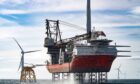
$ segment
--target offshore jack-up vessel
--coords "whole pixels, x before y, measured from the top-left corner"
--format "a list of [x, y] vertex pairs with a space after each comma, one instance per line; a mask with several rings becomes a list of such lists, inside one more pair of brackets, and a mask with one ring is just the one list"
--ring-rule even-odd
[[[48, 49], [48, 52], [46, 53], [50, 54], [51, 58], [51, 61], [47, 63], [46, 68], [47, 66], [48, 71], [54, 75], [59, 73], [102, 73], [105, 72], [105, 73], [109, 72], [112, 64], [115, 59], [118, 55], [117, 56], [117, 52], [130, 52], [128, 51], [118, 51], [116, 47], [130, 47], [128, 46], [111, 45], [109, 44], [113, 41], [112, 40], [104, 39], [101, 37], [106, 37], [105, 33], [102, 31], [94, 31], [96, 30], [91, 31], [91, 15], [90, 0], [87, 0], [87, 25], [86, 30], [87, 28], [87, 33], [73, 37], [65, 39], [62, 39], [60, 30], [59, 25], [62, 22], [58, 20], [46, 20], [46, 27], [47, 33], [46, 31], [47, 37], [45, 38], [45, 42], [44, 46]], [[80, 41], [86, 41], [84, 40], [88, 41], [85, 43], [77, 43]], [[96, 79], [97, 75], [96, 75], [94, 75]], [[107, 77], [105, 74], [105, 78], [107, 78]], [[102, 74], [100, 75], [101, 76], [104, 74]], [[55, 77], [56, 76], [52, 77], [55, 78]]]

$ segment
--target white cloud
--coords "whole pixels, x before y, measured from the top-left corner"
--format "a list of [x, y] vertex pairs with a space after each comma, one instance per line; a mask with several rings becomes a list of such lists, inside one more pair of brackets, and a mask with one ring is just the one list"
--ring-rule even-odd
[[[60, 0], [48, 1], [40, 0], [39, 2], [35, 0], [33, 0], [33, 4], [29, 6], [32, 8], [33, 12], [59, 12], [70, 11], [85, 10], [86, 8], [86, 0], [62, 0], [64, 1]], [[92, 11], [93, 10], [98, 10], [96, 11], [101, 10], [126, 10], [138, 5], [139, 5], [140, 1], [132, 0], [133, 1], [125, 0], [112, 0], [114, 1], [110, 0], [91, 0]], [[42, 9], [43, 8], [45, 9]]]
[[1, 0], [0, 3], [0, 4], [4, 5], [2, 4], [9, 4], [14, 5], [25, 4], [23, 3], [27, 2], [27, 0]]
[[90, 0], [93, 1], [93, 5], [92, 3], [94, 9], [95, 8], [96, 9], [97, 7], [97, 11], [99, 9], [103, 10], [101, 9], [114, 10], [123, 10], [128, 9], [134, 6], [139, 5], [140, 1], [136, 0]]
[[3, 26], [7, 26], [18, 25], [16, 22], [6, 19], [0, 17], [0, 23], [1, 21], [0, 26], [2, 27]]
[[24, 10], [12, 10], [8, 9], [4, 9], [0, 11], [1, 14], [27, 14], [28, 12]]
[[140, 14], [140, 6], [136, 6], [138, 7], [134, 7], [131, 12], [134, 14]]
[[[50, 11], [68, 11], [81, 10], [85, 10], [86, 6], [86, 0], [63, 0], [64, 1], [60, 0], [48, 1], [44, 2], [44, 0], [40, 0], [39, 2], [35, 0], [33, 0], [33, 4], [35, 5], [30, 6], [34, 8], [34, 7], [38, 9], [39, 10]], [[137, 5], [139, 5], [140, 1], [136, 0], [122, 0], [124, 1], [120, 0], [112, 0], [114, 1], [110, 0], [91, 0], [91, 5], [93, 10], [123, 10], [131, 8]], [[42, 8], [46, 8], [44, 9], [42, 10]]]
[[93, 14], [95, 16], [91, 17], [93, 18], [92, 22], [95, 26], [99, 27], [97, 26], [101, 27], [99, 26], [106, 27], [112, 27], [115, 26], [113, 27], [127, 26], [140, 26], [140, 17], [133, 15], [114, 15], [100, 14], [95, 14], [97, 15]]
[[[41, 12], [58, 12], [73, 11], [82, 10], [82, 11], [86, 9], [86, 0], [75, 0], [77, 1], [73, 0], [4, 0], [0, 3], [6, 4], [4, 5], [7, 6], [7, 4], [12, 2], [12, 5], [15, 5], [15, 7], [12, 6], [12, 9], [15, 9], [8, 12], [12, 13], [16, 12], [19, 13], [24, 13]], [[136, 6], [139, 6], [140, 1], [136, 0], [122, 0], [124, 1], [120, 0], [91, 0], [92, 4], [91, 2], [92, 8], [94, 10], [98, 10], [96, 11], [101, 10], [127, 10], [132, 8]], [[17, 8], [21, 10], [16, 10]], [[19, 7], [16, 7], [17, 6]], [[28, 12], [25, 12], [26, 11]]]

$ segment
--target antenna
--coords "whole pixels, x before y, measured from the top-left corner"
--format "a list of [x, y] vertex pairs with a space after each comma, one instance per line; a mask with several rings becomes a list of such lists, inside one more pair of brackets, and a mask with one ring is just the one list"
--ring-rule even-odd
[[92, 1], [88, 0], [87, 1], [87, 33], [89, 34], [91, 31], [91, 11], [90, 2]]
[[20, 44], [19, 43], [15, 38], [13, 38], [15, 42], [16, 42], [19, 47], [21, 51], [21, 56], [22, 54], [21, 58], [18, 70], [21, 68], [21, 71], [24, 67], [24, 54], [29, 53], [40, 51], [40, 50], [27, 51], [24, 51]]

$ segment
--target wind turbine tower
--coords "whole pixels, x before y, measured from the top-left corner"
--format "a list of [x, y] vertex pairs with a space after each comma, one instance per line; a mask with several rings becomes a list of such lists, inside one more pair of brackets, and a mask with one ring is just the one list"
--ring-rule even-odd
[[33, 71], [32, 67], [28, 67], [23, 65], [25, 64], [24, 61], [24, 56], [25, 54], [39, 51], [41, 50], [26, 51], [25, 52], [19, 43], [15, 38], [13, 38], [15, 42], [16, 42], [19, 47], [21, 51], [21, 58], [18, 70], [21, 68], [21, 71], [20, 82], [28, 82], [26, 81], [36, 82], [36, 78], [34, 70]]

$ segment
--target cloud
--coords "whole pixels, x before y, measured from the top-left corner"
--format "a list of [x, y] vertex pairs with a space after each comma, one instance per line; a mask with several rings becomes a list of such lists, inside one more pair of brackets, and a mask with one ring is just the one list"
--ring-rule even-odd
[[140, 14], [140, 6], [136, 6], [138, 7], [134, 7], [131, 11], [131, 13], [136, 14]]
[[[33, 4], [29, 6], [33, 9], [34, 13], [35, 12], [57, 12], [72, 11], [85, 11], [86, 7], [86, 0], [62, 0], [64, 1], [60, 0], [49, 1], [39, 0], [41, 1], [32, 0]], [[140, 1], [136, 0], [112, 0], [114, 1], [110, 0], [91, 0], [92, 11], [93, 10], [99, 11], [106, 10], [128, 10], [133, 7], [139, 5], [138, 3], [140, 3]], [[36, 9], [34, 10], [33, 8], [34, 8]], [[44, 8], [46, 9], [41, 9]]]
[[0, 3], [0, 5], [7, 4], [16, 5], [23, 4], [28, 0], [1, 0]]
[[[25, 13], [26, 10], [28, 14], [29, 13], [48, 12], [58, 12], [75, 11], [85, 11], [86, 7], [86, 0], [62, 0], [64, 1], [60, 0], [50, 0], [52, 1], [48, 0], [2, 0], [1, 3], [3, 3], [5, 8], [8, 5], [6, 4], [10, 4], [12, 3], [12, 7], [11, 5], [9, 5], [9, 10], [10, 9], [12, 8], [14, 12], [16, 9], [20, 9], [21, 10], [17, 12], [19, 13]], [[136, 6], [139, 5], [140, 1], [136, 0], [112, 0], [114, 1], [110, 0], [91, 0], [92, 11], [93, 10], [98, 10], [96, 11], [105, 10], [127, 10], [131, 9], [131, 8]], [[11, 12], [12, 14], [12, 9]], [[11, 8], [10, 7], [11, 6]]]
[[[45, 8], [44, 11], [46, 10], [53, 11], [72, 11], [76, 10], [74, 11], [81, 10], [85, 10], [86, 6], [86, 0], [75, 0], [77, 1], [73, 0], [62, 0], [64, 1], [60, 0], [62, 1], [58, 0], [50, 1], [45, 1], [44, 3], [44, 0], [40, 0], [39, 2], [35, 0], [32, 0], [34, 5], [31, 5], [36, 8], [40, 8], [41, 9], [42, 7]], [[140, 1], [136, 0], [122, 0], [124, 1], [120, 0], [112, 0], [114, 1], [110, 0], [91, 0], [91, 5], [93, 10], [125, 10], [137, 5], [140, 5], [137, 3], [140, 3]], [[38, 4], [40, 5], [37, 5]]]
[[0, 14], [5, 14], [3, 15], [12, 14], [27, 14], [28, 12], [24, 10], [12, 10], [8, 9], [4, 9], [0, 11]]
[[17, 25], [18, 25], [16, 22], [3, 18], [0, 17], [0, 23], [1, 21], [0, 25], [1, 27], [4, 26]]

